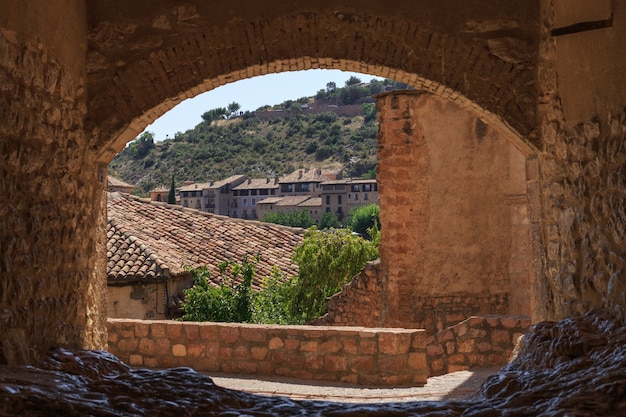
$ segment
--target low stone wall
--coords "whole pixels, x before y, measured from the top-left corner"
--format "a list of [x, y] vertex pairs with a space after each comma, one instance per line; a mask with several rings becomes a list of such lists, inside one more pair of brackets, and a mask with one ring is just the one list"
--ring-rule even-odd
[[427, 345], [427, 352], [429, 371], [429, 376], [435, 376], [457, 371], [466, 370], [476, 367], [495, 367], [507, 365], [514, 347], [518, 340], [530, 327], [530, 319], [524, 316], [504, 317], [487, 316], [485, 317], [471, 317], [428, 338]]
[[428, 376], [428, 368], [426, 360], [426, 331], [421, 329], [392, 329], [351, 327], [283, 326], [224, 323], [207, 323], [118, 319], [109, 319], [107, 323], [109, 351], [131, 366], [153, 368], [190, 367], [198, 371], [237, 374], [282, 376], [303, 379], [332, 381], [371, 386], [391, 386], [424, 384]]

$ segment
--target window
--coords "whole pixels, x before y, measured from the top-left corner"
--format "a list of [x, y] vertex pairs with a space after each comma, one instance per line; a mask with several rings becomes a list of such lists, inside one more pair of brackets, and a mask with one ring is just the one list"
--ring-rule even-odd
[[331, 211], [329, 207], [327, 207], [326, 210], [326, 212], [330, 212]]
[[252, 210], [252, 218], [255, 218], [256, 220], [257, 216], [256, 210]]
[[277, 190], [273, 189], [272, 189], [270, 193], [271, 195], [275, 195], [275, 191]]
[[161, 202], [161, 195], [159, 194], [157, 194], [156, 199], [157, 202]]
[[186, 207], [188, 207], [188, 201], [185, 199], [183, 202], [183, 206]]
[[259, 195], [263, 195], [267, 196], [268, 195], [268, 191], [267, 189], [263, 189], [259, 191]]
[[368, 200], [368, 195], [366, 192], [364, 195], [364, 200]]
[[246, 219], [248, 218], [247, 210], [244, 209], [243, 212], [243, 218]]
[[353, 184], [351, 190], [353, 192], [359, 192], [360, 190], [360, 185], [358, 184]]
[[237, 210], [233, 210], [232, 215], [232, 217], [237, 218]]
[[355, 194], [355, 201], [358, 201], [358, 194]]
[[239, 194], [238, 195], [238, 190], [233, 190], [233, 196], [238, 196]]
[[242, 201], [242, 206], [247, 206], [248, 202], [248, 199], [247, 198], [243, 198]]
[[241, 196], [248, 196], [249, 194], [249, 190], [241, 190], [240, 193]]
[[364, 192], [368, 192], [371, 191], [371, 184], [363, 184], [363, 190]]
[[330, 196], [326, 196], [326, 205], [330, 205]]
[[256, 200], [257, 199], [253, 198], [251, 200], [251, 206], [256, 206]]
[[251, 194], [249, 195], [256, 196], [257, 194], [257, 190], [255, 189], [253, 190], [251, 190]]
[[342, 204], [342, 196], [340, 195], [338, 195], [338, 204]]

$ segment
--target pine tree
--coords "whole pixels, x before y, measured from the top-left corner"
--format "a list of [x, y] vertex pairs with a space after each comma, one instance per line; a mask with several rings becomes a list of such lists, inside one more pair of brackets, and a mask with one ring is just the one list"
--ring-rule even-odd
[[175, 187], [174, 176], [172, 175], [171, 185], [170, 190], [168, 196], [167, 203], [170, 204], [176, 204], [176, 191]]

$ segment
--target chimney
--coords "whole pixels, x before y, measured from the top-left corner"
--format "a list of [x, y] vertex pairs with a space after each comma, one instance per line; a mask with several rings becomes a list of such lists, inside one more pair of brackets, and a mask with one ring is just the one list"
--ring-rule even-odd
[[251, 184], [252, 180], [251, 178], [248, 178], [248, 184]]
[[266, 178], [266, 184], [269, 184], [270, 182], [270, 178], [268, 178], [270, 177]]
[[299, 170], [298, 179], [301, 179], [303, 175], [303, 171], [301, 170]]
[[276, 176], [274, 178], [274, 184], [277, 184], [279, 182], [279, 178], [280, 177]]

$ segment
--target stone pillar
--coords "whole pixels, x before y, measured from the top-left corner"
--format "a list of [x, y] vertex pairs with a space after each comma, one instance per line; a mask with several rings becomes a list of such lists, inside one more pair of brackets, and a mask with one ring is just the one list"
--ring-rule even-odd
[[385, 275], [383, 297], [386, 301], [383, 313], [383, 321], [386, 327], [409, 327], [414, 315], [411, 310], [412, 280], [416, 266], [423, 262], [423, 250], [421, 237], [425, 235], [428, 224], [429, 213], [428, 192], [429, 155], [424, 136], [415, 114], [416, 103], [421, 93], [417, 91], [399, 91], [378, 95], [377, 106], [379, 126], [378, 141], [378, 179], [380, 199], [381, 240], [380, 249], [381, 269]]
[[106, 344], [105, 248], [104, 244], [106, 167], [97, 166], [83, 127], [86, 113], [85, 81], [86, 23], [85, 3], [79, 0], [65, 1], [62, 7], [55, 7], [45, 1], [29, 0], [8, 0], [0, 4], [0, 161], [0, 191], [2, 200], [0, 211], [0, 364], [37, 363], [50, 348], [61, 346], [84, 348], [104, 348]]

